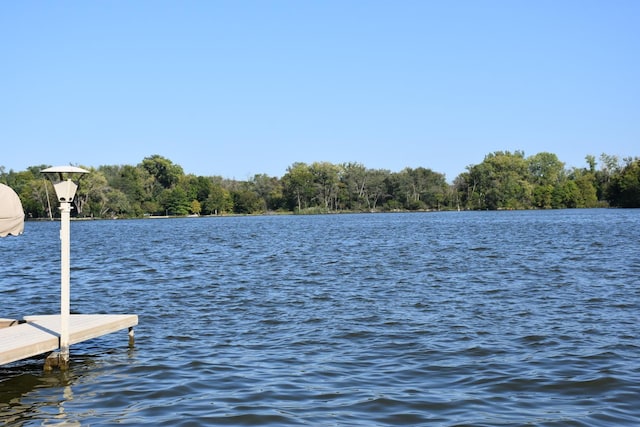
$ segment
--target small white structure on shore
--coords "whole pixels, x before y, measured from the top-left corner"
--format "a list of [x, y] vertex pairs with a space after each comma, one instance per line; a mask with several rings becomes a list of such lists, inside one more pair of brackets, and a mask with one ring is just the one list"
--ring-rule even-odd
[[[138, 315], [70, 315], [70, 213], [78, 184], [71, 179], [90, 172], [84, 169], [72, 166], [57, 166], [40, 171], [51, 179], [60, 204], [61, 216], [61, 298], [60, 315], [25, 316], [23, 323], [10, 319], [0, 319], [0, 365], [23, 359], [58, 349], [59, 353], [50, 355], [45, 363], [45, 370], [57, 366], [62, 370], [68, 369], [70, 344], [79, 342], [110, 333], [125, 328], [129, 328], [129, 344], [133, 346], [133, 326], [138, 324]], [[19, 198], [11, 188], [0, 184], [0, 196], [0, 208], [0, 236], [4, 237], [9, 234], [18, 235], [24, 231], [24, 215]]]

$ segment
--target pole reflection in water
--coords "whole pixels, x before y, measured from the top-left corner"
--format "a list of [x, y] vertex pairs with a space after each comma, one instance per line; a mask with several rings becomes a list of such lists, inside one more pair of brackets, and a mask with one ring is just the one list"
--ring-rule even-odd
[[26, 424], [35, 419], [40, 420], [43, 425], [81, 426], [81, 422], [78, 418], [78, 414], [68, 410], [68, 404], [74, 400], [74, 392], [72, 386], [81, 379], [85, 381], [96, 382], [101, 373], [100, 366], [90, 357], [85, 356], [74, 358], [75, 367], [67, 371], [44, 372], [42, 368], [42, 360], [34, 360], [7, 368], [0, 368], [0, 425], [21, 426]]

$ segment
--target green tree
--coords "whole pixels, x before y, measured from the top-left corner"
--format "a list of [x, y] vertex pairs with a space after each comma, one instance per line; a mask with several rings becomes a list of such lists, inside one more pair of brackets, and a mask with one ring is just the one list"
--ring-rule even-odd
[[575, 208], [579, 206], [581, 202], [581, 195], [580, 190], [575, 182], [571, 180], [567, 180], [562, 183], [554, 187], [552, 198], [552, 203], [554, 208]]
[[559, 160], [555, 154], [546, 152], [542, 152], [529, 157], [525, 160], [531, 175], [531, 182], [536, 185], [555, 185], [564, 179], [564, 163]]
[[308, 207], [311, 196], [313, 193], [313, 176], [307, 163], [297, 162], [287, 168], [287, 171], [282, 179], [284, 190], [284, 194], [288, 201], [290, 209], [300, 211], [304, 208]]
[[120, 190], [108, 187], [104, 193], [103, 202], [100, 203], [101, 210], [99, 212], [99, 217], [116, 217], [122, 215], [127, 216], [131, 216], [133, 211], [128, 198], [126, 194]]
[[476, 192], [479, 186], [479, 183], [476, 176], [471, 173], [475, 171], [473, 166], [467, 166], [467, 171], [460, 174], [454, 179], [453, 185], [455, 189], [458, 209], [480, 209], [480, 196]]
[[101, 217], [111, 215], [115, 215], [116, 213], [129, 214], [130, 206], [126, 197], [120, 190], [116, 190], [109, 186], [105, 176], [100, 170], [84, 167], [90, 172], [81, 177], [76, 196], [76, 203], [79, 216], [88, 216]]
[[165, 189], [161, 195], [159, 202], [161, 207], [166, 214], [180, 216], [189, 214], [191, 206], [191, 200], [183, 188], [177, 186], [170, 189]]
[[190, 212], [193, 214], [198, 215], [200, 214], [202, 210], [201, 203], [197, 200], [193, 200], [191, 203]]
[[167, 189], [178, 183], [180, 177], [184, 175], [184, 172], [181, 166], [173, 164], [170, 160], [156, 154], [142, 160], [141, 167], [149, 173], [162, 188]]
[[613, 176], [619, 173], [621, 169], [620, 160], [618, 156], [602, 153], [600, 156], [600, 168], [596, 174], [596, 178], [598, 185], [598, 190], [599, 198], [608, 198], [609, 190], [608, 188], [611, 182]]
[[[140, 166], [122, 165], [124, 166], [102, 166], [97, 170], [105, 175], [108, 185], [112, 188], [120, 191], [126, 196], [129, 207], [126, 213], [129, 216], [141, 216], [144, 212], [142, 206], [144, 202], [152, 199], [152, 195], [146, 191], [145, 183], [149, 180], [149, 175], [147, 171]], [[125, 214], [125, 212], [121, 212], [118, 214]]]
[[583, 168], [581, 169], [577, 168], [573, 168], [568, 178], [576, 184], [579, 194], [576, 203], [577, 201], [576, 207], [581, 208], [590, 208], [598, 206], [597, 188], [596, 177], [593, 166], [589, 164], [589, 169]]
[[91, 201], [95, 202], [106, 198], [106, 194], [110, 189], [110, 188], [104, 175], [99, 171], [91, 167], [81, 167], [89, 171], [89, 173], [82, 175], [77, 183], [79, 183], [75, 199], [75, 204], [77, 212], [77, 216], [84, 217], [92, 214], [91, 205]]
[[368, 172], [364, 165], [357, 163], [346, 163], [341, 165], [342, 172], [341, 177], [341, 181], [343, 185], [344, 191], [342, 198], [343, 205], [345, 209], [358, 210], [363, 210], [367, 204], [366, 189], [366, 185], [368, 176]]
[[265, 210], [276, 210], [281, 209], [284, 205], [283, 187], [281, 181], [275, 177], [270, 177], [265, 174], [256, 174], [249, 182], [253, 191], [255, 191], [264, 201]]
[[553, 198], [554, 190], [555, 186], [550, 184], [543, 185], [536, 185], [533, 190], [533, 199], [536, 207], [540, 208], [545, 209], [553, 208]]
[[212, 214], [216, 215], [229, 213], [233, 211], [233, 199], [229, 191], [222, 187], [220, 183], [213, 183], [207, 198], [203, 204], [203, 214]]
[[202, 190], [201, 185], [201, 181], [196, 176], [192, 174], [188, 174], [180, 177], [177, 185], [183, 188], [189, 198], [193, 200], [198, 200], [200, 190]]
[[[13, 189], [18, 195], [21, 201], [25, 215], [30, 218], [37, 218], [49, 216], [49, 207], [53, 202], [54, 208], [51, 215], [58, 214], [56, 207], [58, 206], [53, 188], [50, 182], [40, 174], [40, 170], [49, 167], [45, 165], [33, 166], [24, 171], [17, 172], [12, 170], [6, 172], [3, 166], [1, 169], [0, 181]], [[47, 196], [49, 190], [53, 196], [48, 200]]]
[[422, 209], [437, 209], [444, 198], [447, 187], [444, 175], [422, 167], [414, 168], [406, 168], [398, 174], [399, 191], [401, 192], [401, 198], [406, 208], [411, 210]]
[[640, 158], [627, 159], [626, 165], [618, 172], [612, 176], [610, 185], [607, 190], [607, 199], [611, 206], [626, 208], [636, 208], [640, 207]]
[[387, 181], [390, 175], [389, 170], [378, 169], [374, 170], [366, 170], [366, 177], [362, 189], [362, 193], [367, 204], [367, 208], [370, 210], [376, 210], [379, 202], [385, 202], [388, 195], [388, 188]]
[[195, 199], [202, 203], [208, 198], [211, 191], [213, 187], [213, 180], [210, 178], [199, 176], [192, 180], [191, 179], [192, 193], [195, 197]]
[[420, 184], [418, 183], [413, 169], [407, 167], [398, 173], [394, 174], [395, 180], [394, 193], [402, 204], [404, 208], [411, 210], [416, 210], [423, 209], [426, 207], [423, 201], [420, 200]]
[[487, 155], [481, 164], [468, 167], [469, 172], [464, 183], [472, 188], [467, 190], [469, 197], [469, 207], [494, 210], [503, 208], [516, 209], [530, 207], [533, 194], [533, 187], [529, 181], [530, 174], [528, 164], [522, 151], [517, 151], [513, 153], [499, 151]]
[[317, 202], [317, 204], [325, 210], [332, 210], [337, 208], [338, 189], [339, 179], [339, 167], [328, 162], [313, 162], [309, 168], [309, 171], [312, 177], [314, 192], [314, 198]]
[[254, 191], [247, 188], [244, 188], [237, 191], [232, 191], [233, 203], [233, 208], [235, 213], [244, 214], [250, 214], [261, 213], [265, 211], [265, 207], [264, 200]]
[[25, 214], [29, 218], [43, 218], [51, 216], [59, 216], [55, 194], [53, 187], [49, 181], [45, 179], [32, 179], [22, 186], [20, 196]]
[[594, 173], [595, 175], [597, 162], [596, 161], [595, 156], [591, 155], [587, 155], [586, 157], [585, 155], [585, 160], [587, 163], [589, 167], [589, 172]]

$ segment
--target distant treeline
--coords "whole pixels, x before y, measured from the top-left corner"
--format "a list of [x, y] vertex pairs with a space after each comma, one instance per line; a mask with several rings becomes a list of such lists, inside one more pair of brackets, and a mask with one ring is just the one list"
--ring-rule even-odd
[[[566, 168], [555, 154], [544, 152], [527, 157], [520, 151], [500, 151], [486, 155], [481, 163], [469, 166], [449, 185], [443, 174], [423, 167], [405, 169], [399, 172], [380, 169], [370, 169], [359, 163], [332, 164], [328, 162], [293, 163], [281, 178], [259, 174], [246, 181], [231, 180], [216, 176], [198, 176], [185, 173], [182, 167], [159, 155], [146, 156], [138, 165], [121, 165], [86, 167], [91, 173], [82, 177], [75, 204], [75, 216], [96, 218], [141, 217], [152, 215], [191, 215], [255, 214], [273, 212], [313, 213], [391, 211], [532, 209], [611, 207], [640, 207], [640, 158], [623, 158], [602, 153], [597, 164], [595, 156], [587, 155], [585, 168]], [[53, 186], [39, 171], [51, 165], [40, 165], [18, 172], [0, 167], [0, 181], [14, 189], [19, 195], [28, 218], [45, 218], [59, 215]]]

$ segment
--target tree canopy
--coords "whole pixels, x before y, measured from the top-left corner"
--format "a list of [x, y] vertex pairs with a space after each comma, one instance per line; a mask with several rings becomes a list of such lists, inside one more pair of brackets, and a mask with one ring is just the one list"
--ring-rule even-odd
[[[542, 152], [528, 157], [521, 151], [497, 151], [486, 155], [481, 163], [469, 166], [449, 185], [443, 174], [424, 167], [406, 168], [398, 172], [381, 169], [370, 169], [360, 163], [296, 162], [289, 166], [281, 178], [259, 174], [246, 181], [229, 180], [218, 176], [197, 176], [185, 173], [182, 167], [157, 154], [144, 158], [138, 165], [104, 165], [96, 168], [83, 166], [91, 172], [82, 178], [75, 202], [75, 216], [96, 218], [141, 217], [152, 215], [194, 215], [255, 214], [275, 211], [301, 213], [353, 212], [372, 211], [539, 209], [595, 207], [640, 207], [640, 158], [623, 158], [605, 154], [600, 155], [600, 168], [594, 155], [585, 155], [585, 168], [567, 168], [554, 153]], [[11, 186], [19, 195], [28, 218], [46, 218], [59, 215], [53, 187], [40, 172], [49, 165], [37, 165], [22, 171], [6, 170], [0, 165], [0, 182]]]

